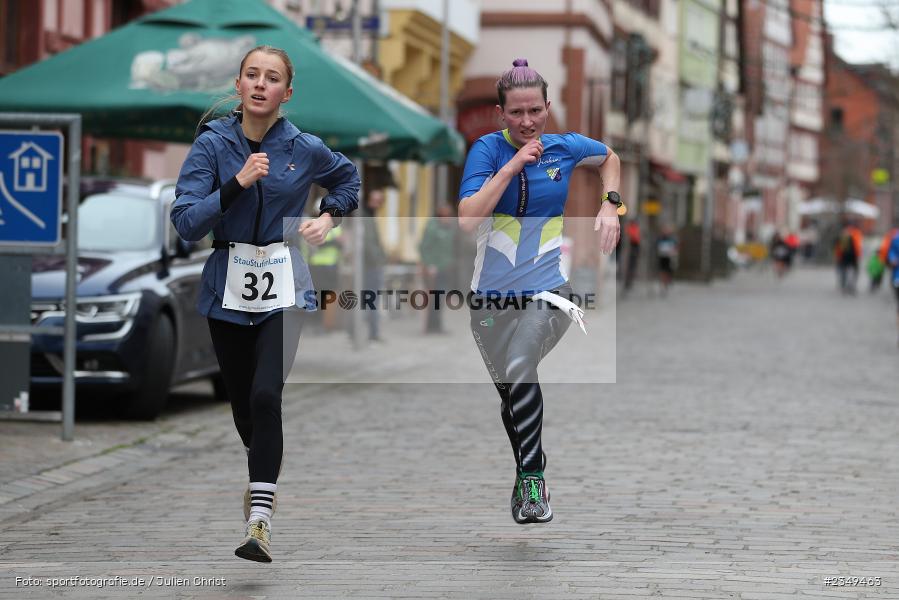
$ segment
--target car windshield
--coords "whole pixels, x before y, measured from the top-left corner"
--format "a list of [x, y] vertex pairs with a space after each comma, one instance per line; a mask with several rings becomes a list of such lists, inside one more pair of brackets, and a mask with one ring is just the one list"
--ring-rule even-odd
[[158, 204], [149, 198], [112, 194], [98, 194], [89, 196], [80, 205], [78, 215], [78, 247], [83, 250], [124, 251], [147, 250], [160, 244], [158, 229], [159, 225]]

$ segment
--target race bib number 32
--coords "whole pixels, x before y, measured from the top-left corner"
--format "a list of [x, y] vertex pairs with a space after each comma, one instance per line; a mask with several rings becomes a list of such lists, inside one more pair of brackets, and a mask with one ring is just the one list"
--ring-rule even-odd
[[282, 241], [263, 247], [241, 243], [232, 243], [229, 250], [227, 275], [222, 308], [249, 312], [267, 312], [275, 309], [293, 306], [295, 302], [295, 292], [291, 259], [289, 249]]

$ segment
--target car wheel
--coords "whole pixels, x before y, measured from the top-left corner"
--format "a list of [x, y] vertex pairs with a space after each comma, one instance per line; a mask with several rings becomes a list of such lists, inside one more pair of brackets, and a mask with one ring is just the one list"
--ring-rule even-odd
[[164, 315], [159, 315], [153, 327], [148, 344], [148, 363], [142, 379], [142, 384], [132, 395], [125, 408], [127, 416], [134, 419], [147, 420], [154, 420], [164, 407], [166, 403], [171, 385], [176, 350], [174, 329], [170, 319]]
[[228, 398], [223, 377], [220, 373], [212, 377], [211, 380], [213, 387], [213, 396], [216, 401], [221, 402], [228, 402]]

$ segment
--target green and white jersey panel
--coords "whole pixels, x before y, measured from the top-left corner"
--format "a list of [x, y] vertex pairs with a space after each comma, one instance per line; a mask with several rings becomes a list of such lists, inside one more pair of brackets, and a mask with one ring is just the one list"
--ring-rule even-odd
[[[601, 165], [608, 154], [608, 148], [600, 142], [574, 133], [542, 135], [544, 151], [539, 161], [525, 167], [504, 191], [491, 219], [484, 220], [478, 231], [475, 267], [471, 286], [473, 291], [481, 294], [494, 293], [517, 295], [555, 289], [567, 281], [567, 275], [561, 270], [562, 218], [571, 176], [575, 167], [584, 164]], [[499, 169], [509, 161], [518, 150], [506, 130], [482, 136], [473, 144], [466, 161], [459, 197], [461, 203], [481, 189]]]

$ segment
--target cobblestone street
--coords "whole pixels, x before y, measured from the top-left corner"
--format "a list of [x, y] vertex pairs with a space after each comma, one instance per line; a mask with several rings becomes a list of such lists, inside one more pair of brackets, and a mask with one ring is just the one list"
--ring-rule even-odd
[[[899, 598], [899, 371], [894, 300], [890, 294], [839, 296], [831, 270], [800, 269], [778, 283], [771, 272], [747, 272], [709, 286], [680, 284], [663, 300], [642, 287], [617, 301], [617, 384], [546, 384], [544, 439], [555, 520], [549, 525], [516, 526], [507, 510], [515, 464], [500, 420], [498, 396], [485, 375], [483, 384], [289, 385], [285, 397], [285, 456], [272, 541], [275, 562], [269, 565], [241, 561], [232, 552], [242, 537], [241, 500], [247, 477], [243, 452], [226, 406], [212, 402], [169, 413], [156, 424], [123, 424], [133, 435], [113, 434], [114, 422], [76, 423], [77, 451], [66, 451], [57, 424], [0, 422], [4, 470], [0, 474], [0, 598], [543, 598], [700, 598], [758, 600], [797, 598]], [[51, 589], [49, 578], [143, 577], [144, 587], [65, 585]], [[386, 344], [366, 351], [367, 363], [390, 369], [404, 347], [390, 338]], [[449, 355], [477, 353], [469, 331], [463, 328], [439, 339]], [[827, 585], [838, 577], [870, 578], [871, 585]], [[330, 338], [313, 338], [327, 357]]]

